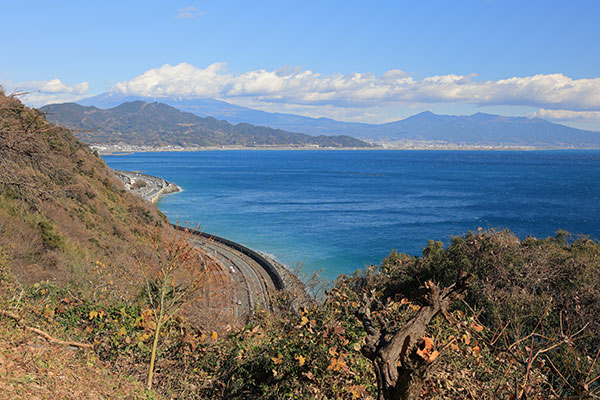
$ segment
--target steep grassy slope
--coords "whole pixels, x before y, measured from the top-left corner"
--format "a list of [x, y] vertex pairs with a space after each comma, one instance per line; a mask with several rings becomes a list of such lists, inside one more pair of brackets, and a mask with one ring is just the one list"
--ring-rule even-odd
[[0, 94], [0, 253], [19, 280], [27, 284], [49, 279], [71, 284], [93, 291], [108, 281], [107, 272], [97, 265], [108, 264], [134, 268], [135, 262], [132, 249], [138, 246], [144, 250], [143, 234], [156, 230], [169, 229], [166, 218], [153, 206], [127, 193], [100, 157], [80, 142], [66, 129], [56, 127], [48, 123], [41, 112], [24, 107], [17, 99]]
[[[71, 318], [73, 304], [91, 304], [98, 309], [121, 299], [134, 300], [139, 293], [134, 282], [125, 282], [126, 276], [117, 271], [137, 271], [134, 251], [152, 254], [154, 250], [145, 238], [152, 233], [163, 236], [171, 229], [165, 218], [154, 206], [130, 195], [101, 159], [66, 130], [47, 123], [41, 112], [24, 107], [19, 100], [0, 94], [0, 399], [33, 398], [91, 399], [114, 398], [130, 399], [149, 398], [138, 382], [140, 374], [127, 378], [128, 372], [119, 374], [98, 358], [98, 352], [80, 351], [52, 344], [30, 330], [18, 325], [11, 314], [23, 319], [23, 324], [43, 331], [61, 340], [81, 340], [89, 345], [101, 336], [83, 331], [81, 324], [87, 320], [87, 313]], [[52, 288], [60, 288], [62, 294], [51, 303], [48, 296], [55, 293]], [[105, 340], [114, 340], [114, 336], [103, 335]]]

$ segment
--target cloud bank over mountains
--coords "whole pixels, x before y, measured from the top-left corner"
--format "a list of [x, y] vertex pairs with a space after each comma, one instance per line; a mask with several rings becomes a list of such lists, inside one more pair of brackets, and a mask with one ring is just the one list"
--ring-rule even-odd
[[300, 105], [327, 105], [339, 107], [367, 107], [387, 103], [462, 103], [478, 105], [505, 105], [532, 106], [555, 110], [588, 111], [600, 111], [600, 78], [586, 79], [573, 79], [562, 74], [537, 75], [524, 77], [515, 77], [494, 81], [477, 81], [475, 75], [466, 76], [450, 74], [416, 79], [400, 70], [391, 70], [380, 76], [369, 73], [338, 74], [326, 76], [307, 70], [286, 68], [274, 71], [259, 70], [238, 74], [230, 74], [226, 72], [224, 63], [216, 63], [200, 69], [186, 62], [173, 66], [167, 65], [147, 71], [131, 80], [118, 83], [113, 89], [124, 94], [155, 97], [170, 96], [186, 98], [209, 97], [232, 99], [249, 97], [264, 103], [284, 103]]
[[600, 121], [600, 111], [581, 111], [559, 110], [540, 109], [538, 112], [534, 113], [534, 115], [543, 119], [548, 119], [558, 121], [572, 121], [585, 120]]
[[[437, 75], [418, 79], [399, 70], [391, 70], [380, 76], [370, 73], [358, 73], [326, 75], [299, 68], [283, 68], [276, 70], [258, 70], [235, 74], [227, 72], [225, 63], [215, 63], [203, 68], [186, 63], [175, 65], [168, 64], [147, 71], [129, 80], [118, 83], [110, 90], [128, 95], [150, 97], [203, 98], [207, 97], [221, 99], [242, 105], [258, 107], [264, 110], [271, 106], [305, 109], [320, 107], [326, 110], [361, 109], [384, 106], [420, 104], [468, 104], [478, 106], [527, 106], [541, 109], [535, 115], [550, 119], [567, 120], [600, 119], [600, 78], [584, 79], [573, 79], [560, 73], [508, 78], [494, 81], [479, 81], [476, 75]], [[30, 95], [26, 100], [34, 104], [48, 103], [54, 100], [69, 101], [86, 94], [89, 86], [87, 81], [71, 86], [55, 79], [47, 82], [30, 82], [18, 86], [22, 90], [30, 90], [36, 87], [40, 91]]]
[[41, 106], [50, 103], [75, 101], [87, 96], [89, 89], [89, 82], [83, 82], [72, 85], [65, 84], [59, 79], [53, 79], [48, 81], [32, 81], [15, 84], [0, 81], [0, 85], [9, 93], [19, 93], [23, 94], [24, 100], [29, 104], [36, 106]]

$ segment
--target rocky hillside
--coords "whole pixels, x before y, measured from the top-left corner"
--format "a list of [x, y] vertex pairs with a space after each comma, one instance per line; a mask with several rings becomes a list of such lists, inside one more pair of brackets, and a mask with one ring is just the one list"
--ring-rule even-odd
[[238, 146], [247, 147], [270, 146], [309, 146], [342, 148], [347, 147], [370, 147], [370, 145], [360, 140], [347, 136], [314, 136], [242, 123], [235, 125], [211, 117], [203, 118], [188, 112], [183, 112], [165, 104], [136, 101], [124, 103], [111, 109], [101, 109], [94, 107], [86, 107], [73, 103], [48, 105], [41, 108], [49, 120], [58, 124], [75, 130], [78, 137], [86, 143], [107, 145], [124, 144], [143, 146]]

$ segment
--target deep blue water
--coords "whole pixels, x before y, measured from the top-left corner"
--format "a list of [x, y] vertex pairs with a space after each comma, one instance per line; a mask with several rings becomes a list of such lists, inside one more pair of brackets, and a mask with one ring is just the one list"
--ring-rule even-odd
[[508, 228], [520, 236], [546, 237], [561, 229], [600, 238], [600, 151], [563, 150], [522, 152], [497, 151], [239, 151], [140, 153], [123, 156], [105, 156], [108, 165], [116, 169], [137, 170], [172, 181], [183, 188], [184, 192], [162, 198], [157, 205], [172, 221], [198, 224], [207, 232], [217, 234], [275, 256], [280, 262], [292, 266], [300, 262], [306, 272], [322, 269], [324, 277], [332, 279], [341, 273], [349, 273], [370, 263], [378, 263], [393, 249], [418, 256], [429, 239], [442, 240], [447, 244], [451, 237], [479, 228]]

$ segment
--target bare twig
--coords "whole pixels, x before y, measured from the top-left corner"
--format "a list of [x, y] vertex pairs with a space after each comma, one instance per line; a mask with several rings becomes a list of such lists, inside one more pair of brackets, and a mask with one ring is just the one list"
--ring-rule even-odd
[[88, 343], [75, 342], [71, 341], [64, 341], [53, 337], [47, 333], [37, 328], [25, 325], [23, 318], [17, 314], [9, 311], [0, 310], [0, 315], [8, 317], [15, 320], [19, 326], [40, 336], [52, 343], [65, 346], [71, 346], [81, 348], [93, 348], [93, 345]]

